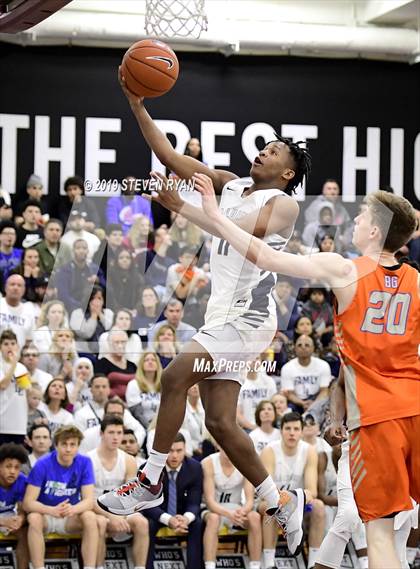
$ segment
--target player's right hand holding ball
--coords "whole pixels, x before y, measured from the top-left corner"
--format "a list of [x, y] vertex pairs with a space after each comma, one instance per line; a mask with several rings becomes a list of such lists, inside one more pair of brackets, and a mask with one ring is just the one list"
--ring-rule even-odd
[[138, 107], [143, 105], [144, 97], [139, 97], [133, 93], [127, 88], [125, 79], [122, 74], [122, 70], [121, 66], [119, 66], [118, 71], [118, 77], [120, 85], [129, 102], [131, 107]]

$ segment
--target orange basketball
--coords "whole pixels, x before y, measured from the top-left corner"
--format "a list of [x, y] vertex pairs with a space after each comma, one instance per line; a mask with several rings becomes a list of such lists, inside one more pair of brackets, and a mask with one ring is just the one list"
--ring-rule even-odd
[[151, 98], [161, 96], [170, 90], [174, 85], [178, 77], [179, 69], [179, 64], [175, 52], [166, 44], [158, 40], [151, 39], [137, 42], [128, 49], [123, 58], [122, 65], [122, 74], [126, 81], [126, 86], [131, 92], [140, 97], [147, 97]]

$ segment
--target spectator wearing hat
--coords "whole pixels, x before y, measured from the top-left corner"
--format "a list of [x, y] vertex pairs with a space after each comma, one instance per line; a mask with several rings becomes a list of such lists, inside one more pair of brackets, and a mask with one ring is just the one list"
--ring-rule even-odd
[[70, 262], [72, 258], [71, 249], [69, 245], [62, 243], [61, 239], [63, 232], [63, 223], [58, 219], [54, 218], [50, 218], [47, 222], [44, 229], [44, 239], [39, 243], [35, 247], [39, 254], [41, 271], [50, 275], [53, 270], [66, 263]]
[[78, 176], [74, 176], [67, 178], [64, 184], [65, 196], [60, 196], [57, 209], [58, 213], [58, 217], [66, 227], [71, 211], [74, 209], [86, 214], [85, 217], [86, 223], [84, 228], [88, 231], [92, 231], [100, 225], [100, 217], [97, 209], [98, 205], [101, 200], [97, 198], [89, 198], [84, 195], [84, 183], [82, 178]]
[[28, 199], [33, 200], [39, 203], [43, 217], [45, 214], [47, 220], [49, 216], [48, 213], [49, 207], [49, 203], [46, 197], [43, 195], [44, 191], [43, 183], [41, 178], [35, 174], [32, 174], [29, 178], [26, 185], [26, 191], [28, 195]]
[[98, 250], [101, 243], [98, 237], [89, 231], [86, 230], [87, 216], [88, 215], [84, 210], [72, 209], [69, 220], [69, 225], [70, 229], [66, 231], [61, 240], [61, 242], [72, 248], [76, 240], [82, 239], [87, 243], [88, 249], [88, 260], [91, 261], [93, 257]]
[[13, 211], [10, 205], [10, 204], [7, 203], [3, 197], [0, 197], [0, 222], [5, 221], [11, 221], [13, 217]]
[[40, 202], [42, 197], [43, 191], [43, 183], [41, 177], [33, 173], [29, 178], [26, 185], [26, 191], [28, 195], [28, 199], [36, 200]]
[[32, 247], [41, 241], [43, 237], [43, 231], [40, 225], [42, 222], [41, 216], [42, 216], [40, 204], [35, 200], [29, 199], [22, 206], [22, 213], [23, 221], [22, 225], [18, 227], [16, 232], [17, 236], [16, 241], [17, 246], [23, 248]]
[[26, 195], [23, 199], [19, 196], [15, 196], [14, 201], [14, 208], [16, 213], [15, 222], [19, 227], [24, 221], [22, 214], [22, 201], [30, 199], [29, 200], [37, 202], [40, 207], [42, 216], [43, 222], [47, 221], [49, 217], [48, 210], [49, 212], [49, 203], [47, 199], [43, 194], [43, 183], [41, 177], [35, 174], [31, 174], [26, 184]]
[[2, 277], [1, 287], [3, 290], [4, 284], [10, 273], [20, 265], [22, 259], [23, 249], [15, 247], [16, 239], [16, 228], [13, 222], [9, 221], [4, 221], [0, 223], [0, 269]]
[[153, 219], [150, 202], [141, 196], [135, 194], [135, 183], [136, 179], [132, 176], [127, 176], [123, 181], [121, 192], [121, 196], [116, 196], [108, 199], [105, 215], [107, 223], [119, 223], [122, 227], [124, 235], [128, 233], [132, 226], [136, 215], [141, 214], [146, 216], [150, 221], [153, 227]]
[[56, 273], [54, 279], [54, 284], [57, 289], [59, 298], [64, 304], [69, 314], [78, 307], [87, 305], [91, 290], [94, 284], [98, 284], [105, 289], [105, 279], [103, 273], [98, 265], [88, 260], [88, 245], [85, 240], [79, 238], [74, 241], [73, 246], [73, 260], [59, 268]]

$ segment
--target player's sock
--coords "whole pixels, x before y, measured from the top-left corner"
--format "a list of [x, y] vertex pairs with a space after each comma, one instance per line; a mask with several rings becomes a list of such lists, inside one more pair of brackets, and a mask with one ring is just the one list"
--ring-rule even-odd
[[145, 566], [134, 566], [134, 569], [145, 569]]
[[412, 547], [407, 547], [406, 550], [406, 554], [407, 560], [410, 565], [413, 565], [416, 558], [417, 549]]
[[358, 557], [359, 569], [368, 569], [368, 557], [366, 556], [361, 556], [363, 557]]
[[152, 485], [154, 485], [158, 483], [161, 473], [166, 463], [168, 453], [160, 453], [152, 449], [145, 465], [142, 471], [149, 480]]
[[95, 567], [89, 566], [84, 566], [83, 569], [95, 569]]
[[96, 569], [104, 569], [104, 566], [97, 566]]
[[204, 566], [205, 564], [205, 569], [216, 569], [216, 562], [214, 561], [205, 561]]
[[261, 562], [259, 561], [250, 561], [249, 564], [249, 569], [261, 569]]
[[312, 569], [314, 566], [317, 559], [319, 548], [309, 547], [308, 562], [308, 569]]
[[264, 566], [266, 569], [269, 568], [275, 567], [275, 549], [265, 549], [264, 548], [263, 553]]
[[256, 487], [256, 492], [259, 498], [263, 499], [267, 504], [267, 508], [269, 509], [278, 507], [279, 499], [279, 493], [277, 488], [274, 483], [273, 479], [269, 475], [260, 485]]

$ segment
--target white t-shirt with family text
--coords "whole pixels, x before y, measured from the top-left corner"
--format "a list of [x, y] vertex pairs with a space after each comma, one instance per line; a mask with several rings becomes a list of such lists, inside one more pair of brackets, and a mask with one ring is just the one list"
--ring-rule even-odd
[[295, 358], [285, 364], [281, 370], [282, 388], [289, 391], [293, 391], [295, 395], [304, 401], [309, 400], [314, 400], [317, 396], [321, 388], [328, 387], [332, 378], [329, 364], [325, 361], [313, 355], [308, 366], [303, 366], [299, 363], [298, 358]]

